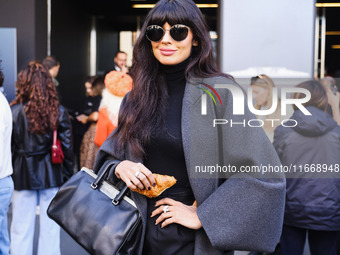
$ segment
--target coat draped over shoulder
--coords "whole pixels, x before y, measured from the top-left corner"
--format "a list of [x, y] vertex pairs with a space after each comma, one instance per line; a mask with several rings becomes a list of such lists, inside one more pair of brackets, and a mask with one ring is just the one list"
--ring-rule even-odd
[[[224, 77], [216, 77], [204, 79], [191, 79], [186, 85], [183, 101], [182, 114], [182, 135], [184, 152], [189, 179], [198, 207], [197, 213], [203, 227], [195, 233], [195, 255], [206, 254], [227, 254], [231, 250], [242, 250], [273, 251], [281, 235], [284, 209], [285, 189], [285, 179], [283, 174], [279, 172], [270, 173], [261, 171], [263, 166], [270, 167], [280, 166], [280, 162], [274, 148], [261, 127], [250, 127], [247, 121], [256, 119], [245, 104], [247, 100], [241, 88], [231, 80]], [[98, 152], [94, 169], [98, 171], [101, 165], [107, 160], [119, 162], [126, 159], [138, 162], [143, 162], [141, 158], [135, 158], [127, 147], [123, 155], [115, 155], [112, 150], [116, 139], [111, 134], [102, 146]], [[216, 88], [218, 84], [229, 84], [244, 96], [244, 114], [240, 115], [233, 114], [233, 96], [230, 90], [225, 88]], [[131, 191], [131, 196], [135, 201], [140, 211], [143, 220], [144, 232], [142, 238], [144, 238], [147, 217], [146, 212], [146, 197]], [[203, 96], [208, 87], [207, 85], [214, 87], [221, 100], [216, 100], [216, 104], [208, 95], [206, 99], [206, 116], [201, 113]], [[109, 181], [117, 184], [118, 180], [111, 169]], [[214, 126], [214, 119], [223, 120], [224, 124]], [[260, 170], [247, 173], [244, 169], [248, 167], [248, 172], [252, 166]]]

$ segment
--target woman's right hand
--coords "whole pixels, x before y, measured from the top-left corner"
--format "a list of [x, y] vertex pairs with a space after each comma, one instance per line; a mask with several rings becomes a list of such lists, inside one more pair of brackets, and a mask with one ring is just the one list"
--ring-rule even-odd
[[117, 177], [124, 181], [129, 188], [133, 190], [137, 188], [142, 189], [146, 189], [150, 190], [151, 189], [151, 185], [153, 186], [157, 185], [154, 177], [151, 171], [144, 166], [144, 165], [140, 163], [136, 163], [128, 160], [124, 160], [118, 164], [115, 170], [115, 173]]

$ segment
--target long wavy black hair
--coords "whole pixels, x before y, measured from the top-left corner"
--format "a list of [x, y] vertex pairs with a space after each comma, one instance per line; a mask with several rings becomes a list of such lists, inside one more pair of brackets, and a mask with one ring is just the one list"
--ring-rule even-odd
[[27, 66], [18, 73], [18, 78], [16, 84], [16, 98], [11, 103], [11, 105], [19, 104], [23, 104], [29, 124], [29, 132], [37, 134], [46, 134], [51, 130], [57, 128], [59, 113], [59, 101], [57, 91], [48, 69], [41, 64], [35, 61], [31, 61]]
[[133, 80], [133, 89], [128, 95], [120, 110], [118, 122], [119, 124], [114, 135], [117, 139], [115, 145], [114, 151], [119, 155], [125, 148], [129, 148], [133, 155], [139, 157], [144, 156], [144, 147], [149, 142], [152, 132], [162, 124], [164, 113], [166, 109], [167, 91], [165, 80], [159, 62], [153, 55], [151, 43], [145, 36], [147, 26], [152, 25], [156, 25], [163, 26], [166, 22], [171, 25], [182, 24], [189, 26], [193, 34], [193, 40], [198, 41], [198, 46], [193, 46], [188, 65], [185, 72], [186, 78], [195, 77], [205, 78], [220, 75], [229, 77], [228, 75], [220, 73], [213, 58], [213, 50], [210, 36], [208, 26], [201, 12], [192, 0], [160, 0], [150, 12], [147, 16], [133, 50], [133, 63], [131, 68], [131, 72]]

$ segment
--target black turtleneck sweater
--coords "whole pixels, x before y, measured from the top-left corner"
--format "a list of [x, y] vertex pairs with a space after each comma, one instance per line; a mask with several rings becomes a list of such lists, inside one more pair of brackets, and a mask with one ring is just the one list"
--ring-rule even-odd
[[173, 176], [178, 180], [174, 187], [179, 188], [190, 188], [188, 176], [185, 161], [182, 141], [181, 122], [182, 103], [186, 82], [185, 73], [185, 69], [190, 61], [186, 60], [180, 64], [169, 66], [162, 65], [160, 69], [164, 72], [166, 83], [168, 90], [168, 97], [167, 108], [164, 119], [165, 123], [165, 127], [152, 134], [151, 141], [147, 147], [146, 145], [146, 155], [144, 158], [144, 165], [154, 173], [164, 174]]
[[[164, 127], [159, 129], [152, 134], [150, 143], [145, 147], [146, 155], [144, 158], [144, 165], [154, 173], [164, 174], [173, 176], [177, 179], [177, 183], [172, 187], [168, 189], [159, 197], [148, 200], [148, 216], [155, 210], [155, 202], [163, 197], [169, 197], [190, 206], [194, 202], [194, 198], [189, 181], [185, 161], [182, 141], [181, 122], [182, 104], [186, 82], [184, 71], [189, 61], [185, 61], [177, 65], [171, 66], [162, 66], [161, 70], [164, 74], [168, 91], [167, 109], [164, 116]], [[195, 231], [184, 227], [178, 224], [171, 224], [162, 229], [159, 224], [155, 226], [156, 217], [148, 217], [143, 254], [147, 255], [164, 254], [194, 254], [194, 249]]]

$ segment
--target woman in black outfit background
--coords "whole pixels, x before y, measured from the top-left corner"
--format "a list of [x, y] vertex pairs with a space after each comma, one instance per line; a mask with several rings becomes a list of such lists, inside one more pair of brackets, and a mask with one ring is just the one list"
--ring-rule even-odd
[[95, 145], [94, 141], [96, 130], [96, 126], [98, 119], [99, 114], [98, 112], [100, 104], [102, 97], [102, 92], [105, 86], [104, 83], [104, 77], [98, 76], [92, 76], [87, 78], [85, 82], [86, 96], [87, 96], [85, 100], [84, 105], [83, 113], [77, 116], [77, 120], [81, 122], [84, 126], [86, 128], [86, 132], [84, 134], [80, 148], [80, 164], [79, 169], [82, 167], [86, 167], [90, 169], [93, 169], [94, 162], [96, 154], [99, 148]]

